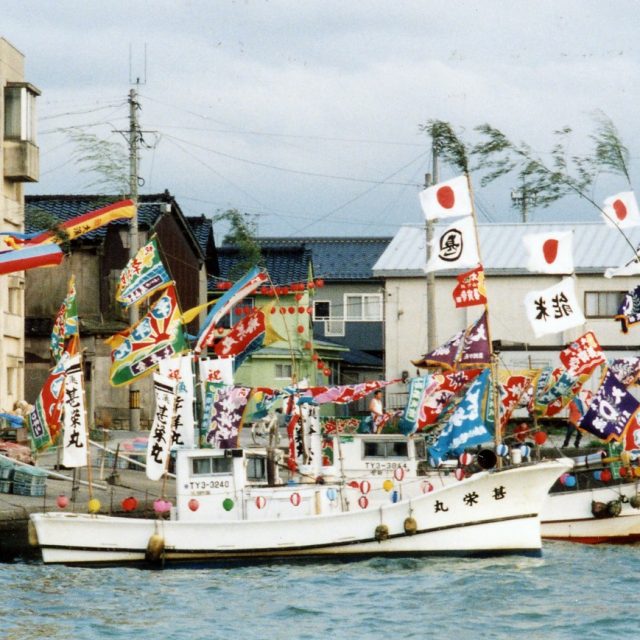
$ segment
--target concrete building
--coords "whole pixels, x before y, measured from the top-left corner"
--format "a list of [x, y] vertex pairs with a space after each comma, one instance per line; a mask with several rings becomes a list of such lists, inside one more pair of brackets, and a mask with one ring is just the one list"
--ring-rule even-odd
[[[609, 358], [631, 355], [638, 351], [639, 329], [631, 328], [628, 334], [622, 334], [619, 323], [613, 320], [624, 293], [638, 285], [639, 276], [608, 278], [603, 276], [606, 268], [619, 266], [633, 258], [632, 246], [640, 244], [640, 228], [626, 229], [629, 243], [618, 230], [610, 228], [603, 223], [485, 224], [479, 226], [479, 238], [486, 279], [491, 337], [499, 348], [501, 366], [512, 368], [559, 366], [558, 351], [589, 329], [594, 332]], [[384, 279], [385, 301], [385, 358], [387, 379], [398, 377], [405, 371], [414, 376], [418, 370], [410, 363], [427, 351], [427, 308], [425, 232], [423, 228], [405, 226], [400, 229], [373, 269], [375, 275]], [[529, 291], [543, 289], [559, 282], [563, 276], [531, 273], [526, 268], [527, 256], [522, 239], [524, 234], [572, 230], [577, 295], [586, 319], [586, 324], [567, 331], [535, 338], [525, 312], [523, 301]], [[458, 273], [442, 271], [435, 274], [436, 345], [442, 344], [457, 332], [468, 326], [480, 316], [483, 307], [455, 308], [452, 294]], [[395, 385], [387, 394], [388, 405], [403, 405], [406, 385]]]
[[[25, 81], [24, 55], [0, 36], [0, 103], [3, 115], [0, 119], [0, 171], [2, 178], [0, 189], [0, 231], [22, 232], [24, 222], [24, 183], [37, 181], [39, 177], [39, 152], [36, 142], [35, 102], [40, 90]], [[0, 276], [0, 410], [11, 411], [19, 400], [24, 399], [24, 297], [25, 279], [23, 271]]]

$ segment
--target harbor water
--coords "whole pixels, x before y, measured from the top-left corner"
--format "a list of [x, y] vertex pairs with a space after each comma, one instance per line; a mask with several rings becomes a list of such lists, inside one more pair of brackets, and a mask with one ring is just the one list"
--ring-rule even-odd
[[0, 636], [5, 640], [24, 640], [33, 638], [86, 640], [101, 638], [146, 640], [293, 639], [500, 638], [556, 639], [632, 637], [637, 625], [635, 589], [640, 568], [640, 546], [587, 546], [565, 543], [545, 543], [542, 557], [379, 559], [342, 563], [277, 564], [227, 568], [179, 568], [161, 571], [129, 568], [76, 568], [44, 565], [38, 561], [0, 564]]

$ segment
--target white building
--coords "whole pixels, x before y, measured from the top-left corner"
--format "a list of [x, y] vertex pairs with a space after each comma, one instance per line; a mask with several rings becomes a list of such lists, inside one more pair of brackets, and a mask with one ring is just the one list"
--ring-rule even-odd
[[[23, 183], [37, 181], [39, 176], [39, 153], [35, 137], [35, 98], [40, 92], [24, 80], [24, 56], [4, 39], [0, 37], [0, 100], [3, 116], [0, 120], [0, 171], [2, 178], [0, 190], [0, 231], [23, 232], [24, 212], [24, 200]], [[0, 410], [11, 411], [17, 401], [24, 399], [24, 272], [0, 275]], [[4, 243], [0, 243], [0, 250], [4, 250]]]
[[[480, 252], [485, 271], [491, 340], [500, 342], [501, 365], [508, 368], [541, 367], [547, 365], [559, 365], [558, 351], [587, 330], [593, 330], [609, 358], [631, 355], [640, 350], [640, 328], [631, 327], [628, 334], [622, 334], [619, 322], [613, 320], [623, 294], [640, 283], [640, 276], [604, 278], [604, 268], [619, 266], [633, 258], [632, 248], [640, 244], [640, 228], [625, 230], [629, 243], [620, 232], [601, 223], [510, 223], [479, 225]], [[404, 371], [413, 377], [418, 372], [411, 362], [427, 352], [426, 237], [425, 228], [405, 226], [400, 229], [373, 268], [374, 275], [384, 279], [385, 301], [385, 375], [387, 379], [401, 377]], [[526, 271], [527, 256], [522, 239], [524, 234], [573, 230], [573, 249], [577, 295], [586, 319], [586, 324], [564, 332], [535, 338], [525, 312], [523, 301], [529, 291], [543, 289], [560, 281], [565, 276], [537, 274]], [[468, 326], [480, 316], [483, 306], [456, 308], [451, 294], [462, 271], [435, 273], [436, 346], [446, 342], [452, 335]], [[394, 406], [394, 395], [407, 391], [402, 384], [389, 389], [387, 400], [389, 406]], [[397, 404], [401, 404], [402, 396], [397, 395]]]

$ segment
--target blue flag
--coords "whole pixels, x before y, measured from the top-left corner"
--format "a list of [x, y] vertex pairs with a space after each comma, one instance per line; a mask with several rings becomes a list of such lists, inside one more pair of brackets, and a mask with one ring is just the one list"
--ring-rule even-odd
[[491, 396], [491, 384], [490, 369], [485, 369], [473, 382], [465, 395], [445, 425], [436, 442], [428, 451], [431, 459], [436, 465], [449, 454], [457, 456], [464, 452], [466, 448], [487, 442], [492, 439], [493, 419]]

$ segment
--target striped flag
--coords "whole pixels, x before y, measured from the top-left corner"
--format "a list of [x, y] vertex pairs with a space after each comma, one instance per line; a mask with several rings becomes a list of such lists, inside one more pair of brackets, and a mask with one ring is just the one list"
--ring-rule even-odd
[[7, 251], [0, 253], [0, 275], [41, 267], [47, 267], [59, 265], [64, 257], [63, 251], [56, 245], [45, 245]]

